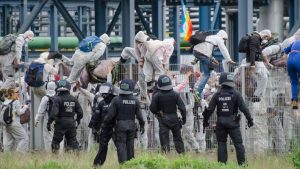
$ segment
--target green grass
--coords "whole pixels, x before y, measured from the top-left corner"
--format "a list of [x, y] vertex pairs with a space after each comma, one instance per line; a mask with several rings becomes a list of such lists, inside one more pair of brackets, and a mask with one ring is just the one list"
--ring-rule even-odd
[[[167, 155], [164, 155], [153, 151], [149, 152], [139, 151], [136, 154], [136, 158], [125, 164], [121, 168], [124, 169], [158, 169], [162, 168], [177, 169], [216, 169], [232, 169], [239, 168], [236, 163], [235, 154], [233, 153], [229, 154], [229, 162], [227, 165], [223, 165], [216, 162], [216, 153], [207, 153], [203, 154], [187, 153], [184, 157], [173, 152]], [[23, 154], [14, 152], [15, 153], [0, 153], [0, 169], [83, 169], [92, 168], [92, 163], [96, 153], [96, 149], [91, 152], [82, 152], [78, 155], [70, 153], [63, 153], [56, 155], [49, 153], [39, 152]], [[294, 169], [292, 156], [288, 154], [282, 155], [266, 155], [268, 154], [256, 156], [248, 155], [248, 165], [247, 169]], [[115, 169], [120, 168], [118, 162], [115, 150], [111, 149], [108, 154], [107, 160], [102, 168], [105, 169]]]

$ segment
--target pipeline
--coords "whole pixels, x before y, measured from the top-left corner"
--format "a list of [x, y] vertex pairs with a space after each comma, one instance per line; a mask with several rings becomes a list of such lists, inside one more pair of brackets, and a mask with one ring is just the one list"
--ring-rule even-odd
[[[30, 41], [28, 45], [29, 49], [47, 49], [51, 47], [51, 38], [49, 37], [34, 37], [32, 41]], [[79, 41], [78, 41], [77, 37], [58, 37], [58, 48], [61, 49], [74, 49], [79, 46], [78, 45]], [[115, 47], [122, 47], [122, 37], [116, 36], [115, 37], [111, 37], [111, 41], [110, 46]], [[183, 47], [189, 47], [190, 45], [189, 43], [181, 40], [180, 44], [182, 48]]]

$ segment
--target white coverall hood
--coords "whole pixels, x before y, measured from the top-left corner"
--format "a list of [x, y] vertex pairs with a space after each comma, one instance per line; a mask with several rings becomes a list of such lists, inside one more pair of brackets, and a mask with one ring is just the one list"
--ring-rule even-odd
[[30, 30], [26, 31], [23, 35], [24, 35], [24, 38], [29, 38], [27, 39], [32, 40], [34, 36], [34, 33]]
[[228, 39], [228, 35], [224, 30], [220, 30], [216, 35], [222, 38], [223, 39]]
[[53, 65], [54, 62], [53, 59], [48, 59], [49, 52], [44, 52], [42, 53], [41, 53], [39, 58], [35, 60], [35, 62], [42, 63], [43, 64], [47, 64], [45, 63], [52, 65]]
[[265, 36], [269, 37], [273, 36], [271, 35], [271, 31], [268, 29], [266, 29], [261, 31], [260, 30], [259, 34], [261, 38], [265, 37]]
[[144, 32], [140, 31], [136, 34], [135, 39], [135, 41], [142, 42], [142, 43], [146, 41], [147, 41], [148, 36], [144, 33]]
[[125, 47], [122, 51], [121, 56], [122, 58], [127, 60], [128, 59], [132, 57], [135, 58], [136, 54], [135, 55], [135, 50], [133, 48], [129, 47]]
[[50, 96], [54, 96], [56, 94], [55, 89], [56, 89], [56, 85], [55, 82], [51, 81], [47, 83], [46, 86], [46, 95]]

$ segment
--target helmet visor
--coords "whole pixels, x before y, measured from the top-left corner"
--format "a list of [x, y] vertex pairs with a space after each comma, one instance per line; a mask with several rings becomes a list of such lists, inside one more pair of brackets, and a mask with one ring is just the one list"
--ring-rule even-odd
[[99, 93], [109, 93], [110, 89], [110, 87], [108, 86], [100, 86]]

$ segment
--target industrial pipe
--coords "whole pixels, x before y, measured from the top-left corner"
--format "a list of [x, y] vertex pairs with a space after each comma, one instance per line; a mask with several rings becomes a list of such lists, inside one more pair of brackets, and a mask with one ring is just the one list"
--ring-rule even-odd
[[[47, 49], [51, 47], [51, 37], [34, 37], [32, 41], [30, 41], [28, 45], [29, 49]], [[77, 37], [58, 37], [58, 48], [61, 49], [75, 49], [77, 46], [78, 48], [79, 41]], [[122, 47], [122, 37], [118, 36], [115, 36], [110, 38], [111, 40], [110, 46], [117, 47]], [[190, 47], [189, 43], [182, 40], [181, 40], [180, 44], [182, 49], [182, 47], [188, 48], [186, 47]]]

